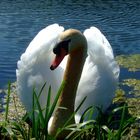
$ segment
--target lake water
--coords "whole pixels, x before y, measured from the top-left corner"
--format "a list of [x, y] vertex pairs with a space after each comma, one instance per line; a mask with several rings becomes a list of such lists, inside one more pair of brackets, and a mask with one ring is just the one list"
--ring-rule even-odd
[[[108, 39], [112, 46], [114, 50], [114, 55], [127, 54], [133, 54], [140, 53], [140, 0], [107, 0], [109, 1], [101, 0], [65, 0], [39, 0], [41, 1], [36, 0], [32, 1], [32, 0], [24, 2], [25, 1], [17, 0], [12, 1], [10, 0], [1, 0], [0, 3], [0, 88], [4, 87], [7, 84], [8, 80], [12, 81], [16, 80], [15, 72], [16, 68], [16, 64], [20, 56], [25, 50], [29, 43], [36, 34], [43, 28], [50, 24], [58, 23], [66, 28], [75, 28], [83, 31], [91, 26], [95, 26], [99, 28], [105, 35]], [[126, 74], [122, 72], [121, 75]]]

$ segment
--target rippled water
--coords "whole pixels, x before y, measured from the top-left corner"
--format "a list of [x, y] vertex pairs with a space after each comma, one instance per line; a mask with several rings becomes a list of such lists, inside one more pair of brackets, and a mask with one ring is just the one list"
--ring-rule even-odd
[[92, 0], [57, 0], [59, 1], [53, 0], [42, 0], [38, 1], [36, 0], [28, 2], [24, 2], [20, 0], [16, 0], [12, 1], [8, 0], [1, 0], [0, 3], [0, 88], [7, 84], [7, 80], [14, 81], [16, 79], [15, 75], [16, 63], [20, 56], [25, 50], [25, 49], [34, 36], [38, 33], [37, 32], [46, 26], [53, 23], [58, 23], [67, 28], [76, 28], [82, 31], [91, 26], [95, 26], [99, 28], [103, 32], [110, 42], [114, 50], [115, 55], [124, 54], [131, 54], [140, 53], [140, 0], [107, 0], [109, 1], [99, 0], [94, 1]]

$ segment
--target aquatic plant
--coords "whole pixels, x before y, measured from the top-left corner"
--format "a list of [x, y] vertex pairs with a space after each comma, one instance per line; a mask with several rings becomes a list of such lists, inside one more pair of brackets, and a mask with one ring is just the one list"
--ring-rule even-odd
[[[103, 112], [99, 108], [99, 117], [95, 120], [90, 120], [84, 123], [82, 117], [79, 124], [65, 125], [58, 133], [62, 130], [70, 130], [70, 132], [66, 139], [82, 139], [86, 140], [91, 139], [112, 139], [118, 140], [121, 139], [139, 139], [140, 133], [139, 135], [140, 125], [139, 121], [140, 117], [140, 101], [139, 97], [140, 93], [140, 80], [136, 79], [128, 78], [130, 79], [125, 79], [121, 81], [120, 85], [130, 87], [129, 92], [124, 91], [124, 89], [120, 88], [116, 90], [116, 96], [113, 101], [113, 104], [106, 114], [101, 113]], [[22, 139], [28, 140], [31, 139], [42, 139], [55, 140], [57, 136], [53, 137], [49, 136], [47, 131], [48, 121], [53, 111], [56, 106], [58, 98], [61, 92], [60, 92], [63, 86], [61, 86], [56, 99], [52, 107], [50, 107], [49, 102], [51, 95], [51, 87], [49, 88], [46, 108], [44, 108], [45, 116], [42, 113], [38, 100], [39, 97], [34, 88], [33, 91], [33, 100], [34, 98], [33, 107], [33, 111], [26, 116], [25, 113], [24, 107], [21, 104], [18, 98], [15, 85], [9, 83], [7, 93], [5, 97], [8, 98], [5, 100], [6, 108], [5, 106], [6, 112], [0, 113], [0, 117], [4, 119], [0, 121], [0, 139], [15, 139], [13, 140]], [[136, 71], [138, 71], [140, 67], [137, 65], [132, 68], [134, 64], [129, 65], [129, 66], [125, 64], [130, 58], [126, 57], [118, 58], [123, 56], [120, 56], [116, 59], [121, 60], [121, 66], [127, 68], [133, 72], [136, 67]], [[89, 118], [92, 113], [94, 113], [94, 108], [88, 108], [84, 113], [90, 113]], [[32, 120], [33, 120], [31, 124], [26, 122], [26, 121], [29, 116], [32, 116]], [[133, 56], [135, 57], [129, 56], [133, 59], [134, 58], [138, 62], [136, 59], [140, 58], [140, 57]], [[45, 85], [45, 83], [41, 88], [39, 96]], [[36, 118], [35, 114], [39, 114], [37, 118]], [[124, 66], [123, 63], [124, 59], [126, 59], [124, 63]], [[79, 108], [84, 101], [79, 105]], [[26, 117], [23, 118], [24, 114]]]
[[[41, 94], [42, 91], [45, 86], [45, 83], [39, 93], [40, 94], [36, 94], [35, 88], [33, 91], [33, 111], [27, 115], [23, 118], [20, 118], [20, 120], [17, 115], [16, 118], [18, 118], [18, 119], [14, 120], [12, 119], [8, 119], [8, 115], [10, 102], [10, 85], [9, 85], [7, 98], [6, 105], [5, 119], [0, 125], [0, 132], [1, 138], [18, 139], [23, 139], [28, 140], [32, 138], [37, 139], [41, 139], [43, 140], [48, 139], [53, 140], [57, 138], [57, 134], [56, 137], [51, 137], [48, 133], [47, 129], [48, 125], [48, 122], [55, 108], [62, 89], [63, 87], [63, 83], [52, 106], [50, 108], [51, 88], [52, 87], [49, 88], [46, 108], [42, 111], [39, 103], [38, 99]], [[92, 138], [103, 139], [112, 139], [117, 137], [118, 140], [123, 136], [128, 129], [128, 125], [129, 126], [134, 123], [135, 119], [134, 117], [130, 117], [128, 118], [126, 117], [127, 111], [129, 107], [125, 104], [124, 105], [114, 108], [106, 115], [102, 113], [101, 109], [98, 109], [100, 113], [99, 114], [98, 118], [95, 120], [90, 120], [86, 122], [81, 121], [79, 124], [65, 125], [61, 130], [60, 128], [58, 134], [64, 130], [71, 130], [70, 134], [65, 138], [68, 139], [84, 139], [84, 140]], [[94, 114], [94, 108], [88, 108], [85, 113], [90, 111], [89, 119], [93, 112]], [[120, 112], [120, 117], [117, 121], [113, 119], [116, 115], [117, 112]], [[32, 118], [32, 123], [30, 124], [29, 125], [26, 121], [29, 116]], [[84, 101], [85, 99], [81, 102], [81, 103], [77, 109], [78, 110]], [[118, 126], [118, 128], [113, 128], [114, 124]], [[14, 108], [18, 112], [20, 108]], [[45, 111], [45, 116], [43, 115], [43, 111]], [[84, 113], [83, 116], [84, 118]]]
[[123, 67], [128, 69], [130, 71], [134, 71], [132, 72], [139, 71], [140, 71], [140, 54], [134, 54], [132, 55], [121, 55], [116, 57], [116, 59], [119, 65]]

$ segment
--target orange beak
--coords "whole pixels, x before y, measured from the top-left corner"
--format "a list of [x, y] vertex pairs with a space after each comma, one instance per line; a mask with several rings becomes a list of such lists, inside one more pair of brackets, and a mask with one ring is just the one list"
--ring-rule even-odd
[[66, 50], [63, 48], [61, 48], [60, 54], [56, 54], [56, 55], [50, 67], [51, 70], [55, 70], [59, 65], [67, 54]]

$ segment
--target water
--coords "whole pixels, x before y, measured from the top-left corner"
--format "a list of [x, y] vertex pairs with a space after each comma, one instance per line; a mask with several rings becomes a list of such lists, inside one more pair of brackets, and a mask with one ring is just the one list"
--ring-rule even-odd
[[12, 1], [8, 0], [1, 0], [0, 3], [0, 88], [4, 87], [7, 84], [8, 80], [12, 81], [16, 81], [15, 71], [17, 62], [21, 55], [25, 50], [29, 43], [36, 34], [40, 30], [50, 24], [58, 23], [65, 27], [65, 29], [70, 28], [75, 28], [83, 31], [91, 26], [95, 26], [99, 28], [103, 32], [110, 42], [113, 48], [115, 55], [124, 54], [131, 54], [140, 53], [140, 0], [117, 0], [107, 0], [109, 1], [99, 0], [94, 1], [92, 0], [77, 0], [79, 1], [71, 0], [44, 0], [37, 1], [37, 0], [25, 2], [20, 0], [16, 0]]

